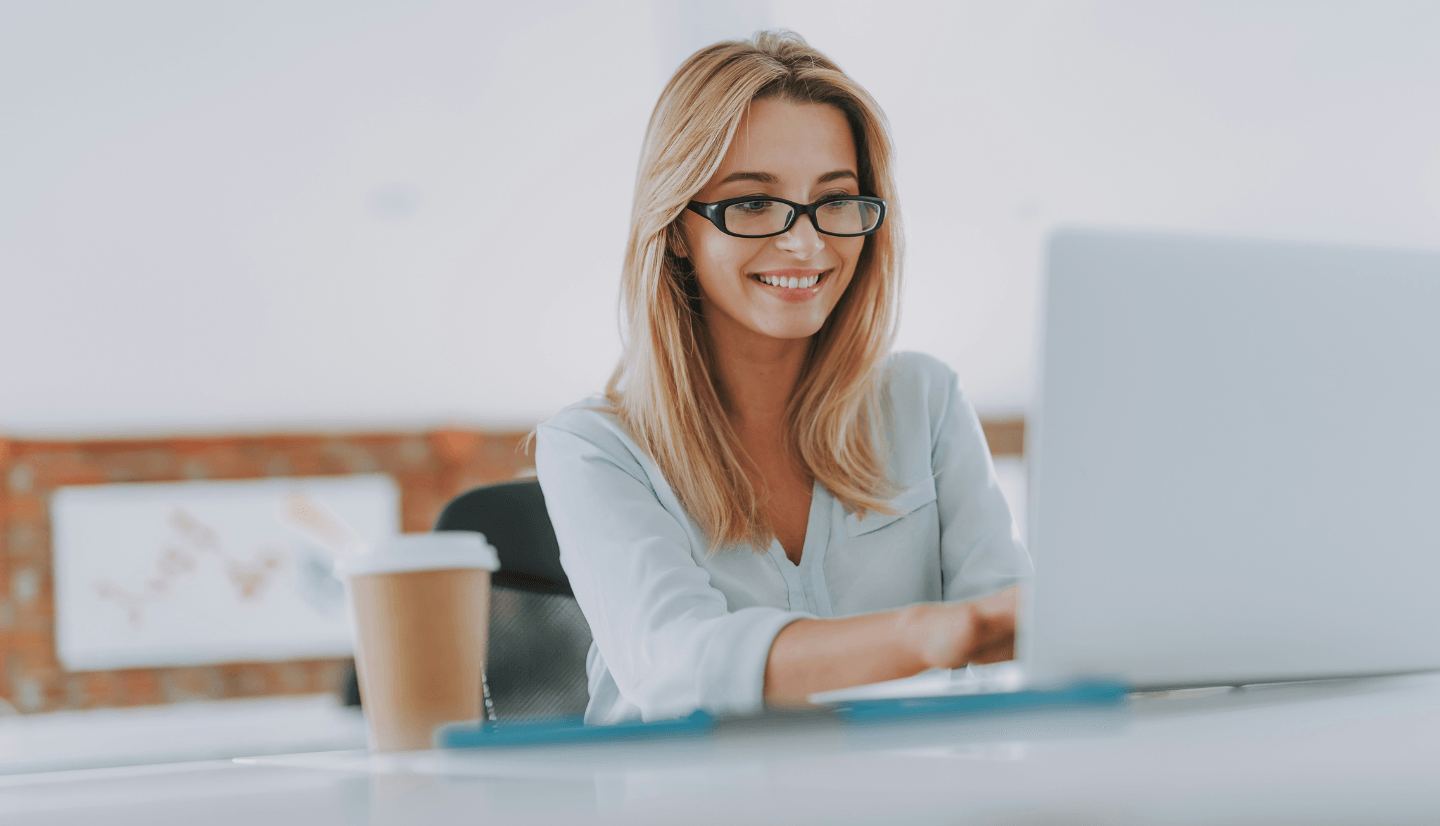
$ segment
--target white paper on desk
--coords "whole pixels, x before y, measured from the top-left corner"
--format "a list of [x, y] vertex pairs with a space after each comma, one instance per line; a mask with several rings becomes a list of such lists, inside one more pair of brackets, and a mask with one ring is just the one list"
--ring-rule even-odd
[[823, 705], [865, 700], [889, 699], [993, 693], [1019, 690], [1024, 685], [1024, 675], [1022, 667], [1014, 661], [981, 666], [968, 666], [962, 670], [932, 669], [910, 677], [808, 695], [809, 702]]

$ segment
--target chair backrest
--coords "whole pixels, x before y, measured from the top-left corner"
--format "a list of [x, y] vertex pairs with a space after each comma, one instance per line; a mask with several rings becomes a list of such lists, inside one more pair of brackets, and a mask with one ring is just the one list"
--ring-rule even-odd
[[591, 641], [590, 629], [578, 607], [559, 561], [559, 549], [538, 481], [531, 479], [496, 484], [471, 490], [450, 501], [438, 518], [434, 530], [464, 530], [481, 532], [498, 553], [501, 567], [492, 577], [488, 651], [486, 661], [486, 712], [491, 719], [516, 719], [583, 713], [589, 700], [585, 664]]
[[501, 569], [492, 576], [492, 584], [539, 593], [573, 595], [559, 559], [559, 549], [538, 480], [526, 479], [475, 488], [454, 498], [441, 512], [434, 527], [436, 531], [479, 531], [499, 553]]

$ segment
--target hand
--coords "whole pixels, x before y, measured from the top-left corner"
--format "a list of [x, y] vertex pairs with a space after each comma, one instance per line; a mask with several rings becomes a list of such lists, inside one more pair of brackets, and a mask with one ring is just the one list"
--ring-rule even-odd
[[964, 603], [924, 604], [912, 606], [901, 615], [902, 632], [926, 668], [959, 668], [969, 663], [982, 664], [1014, 659], [1015, 618], [1018, 590], [1013, 586], [988, 597]]

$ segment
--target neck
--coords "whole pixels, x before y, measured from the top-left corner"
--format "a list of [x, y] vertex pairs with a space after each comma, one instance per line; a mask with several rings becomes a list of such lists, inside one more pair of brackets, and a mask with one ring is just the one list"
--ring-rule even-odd
[[809, 338], [780, 339], [710, 326], [707, 331], [714, 359], [715, 379], [727, 412], [737, 431], [742, 432], [764, 429], [779, 437], [785, 412], [796, 387], [810, 343]]

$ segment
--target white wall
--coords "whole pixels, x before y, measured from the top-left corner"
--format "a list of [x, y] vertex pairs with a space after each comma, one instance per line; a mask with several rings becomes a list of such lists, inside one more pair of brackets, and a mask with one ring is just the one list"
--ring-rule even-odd
[[635, 162], [648, 111], [672, 67], [695, 46], [773, 24], [797, 29], [869, 87], [889, 112], [898, 146], [910, 255], [900, 343], [950, 361], [983, 413], [1019, 412], [1028, 401], [1043, 235], [1057, 223], [1105, 224], [1388, 245], [1440, 247], [1440, 5], [1429, 3], [1124, 2], [960, 3], [799, 2], [478, 4], [390, 0], [364, 3], [5, 3], [0, 9], [0, 431], [14, 436], [531, 422], [601, 386], [618, 352], [614, 301]]

